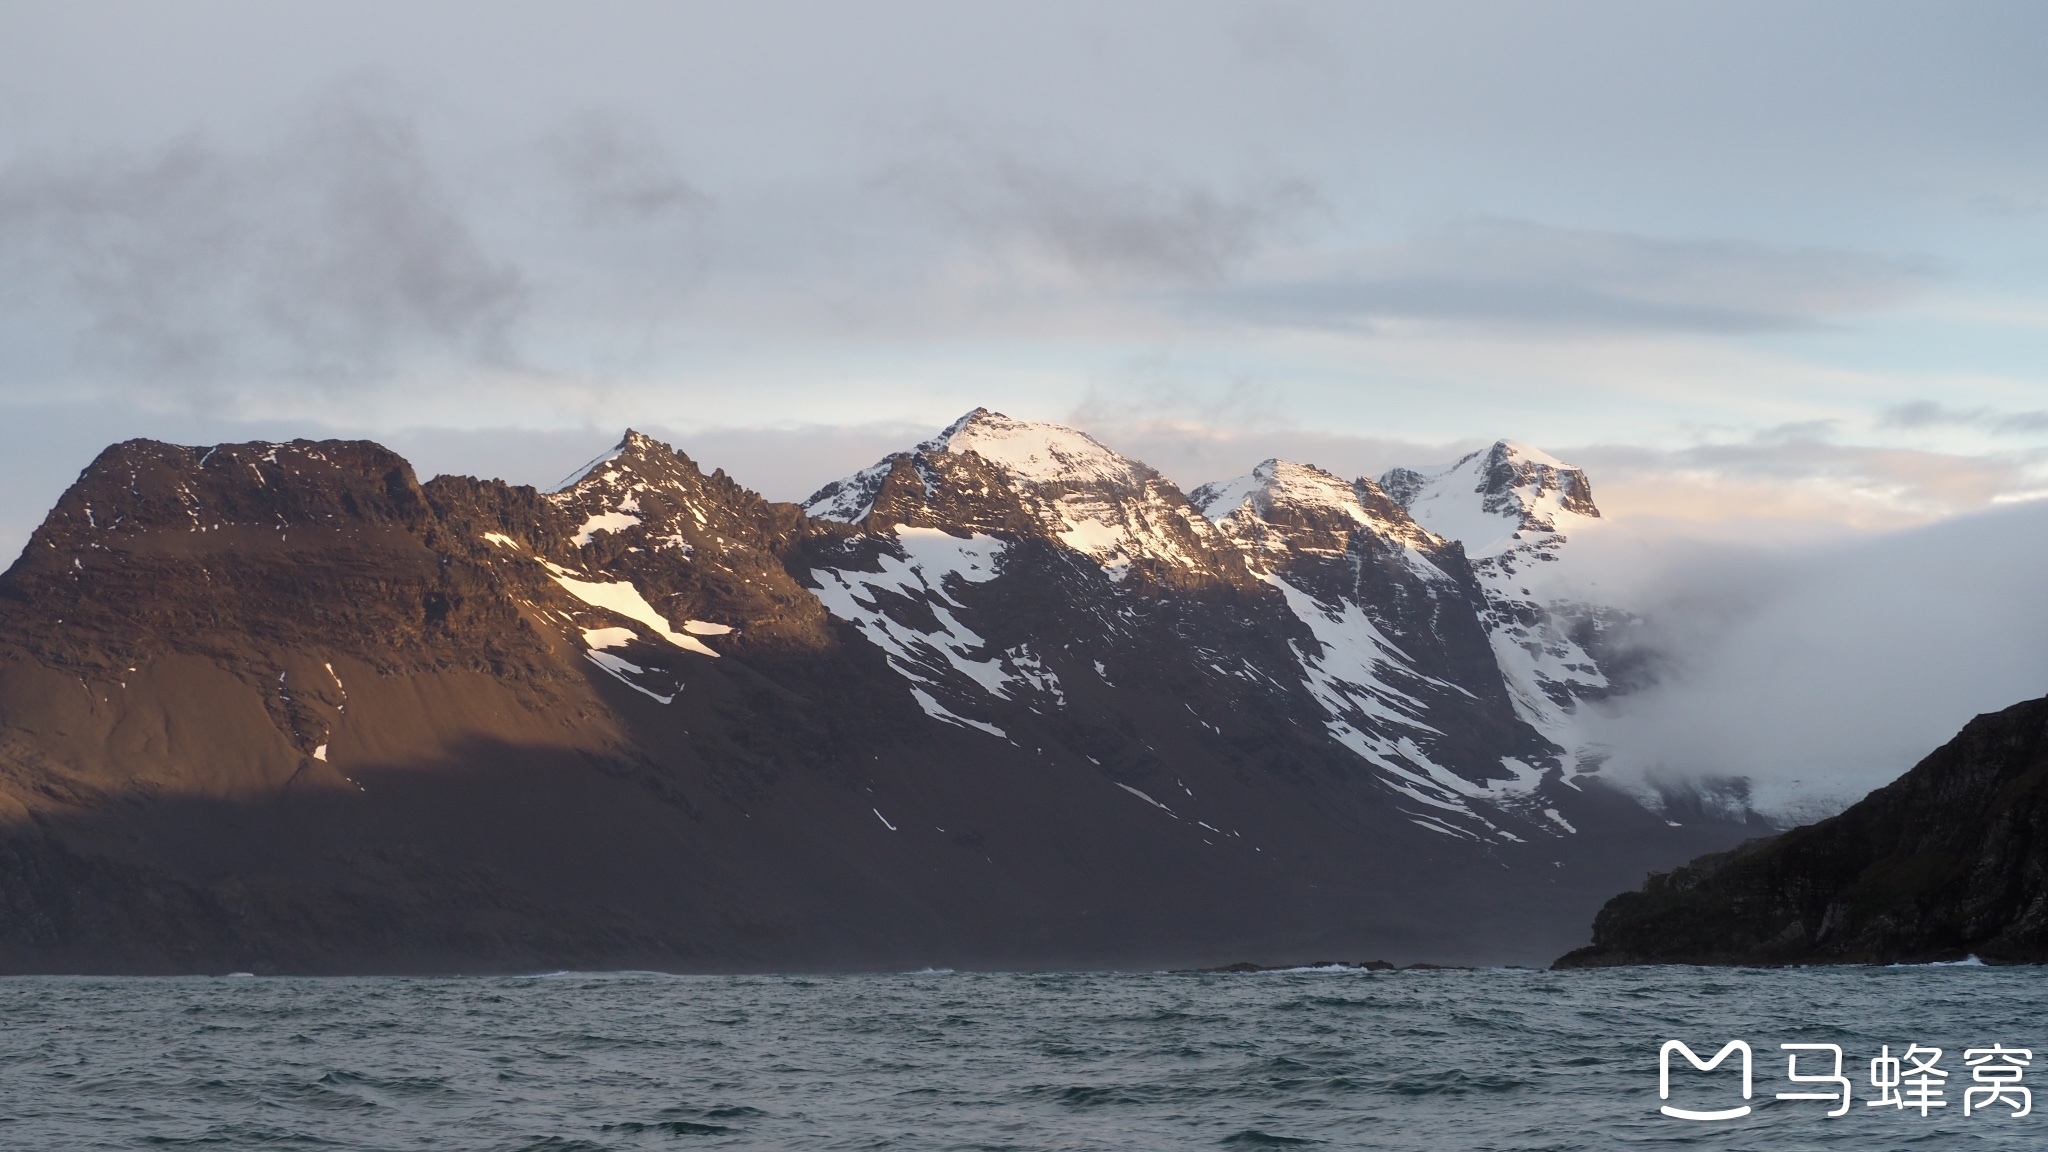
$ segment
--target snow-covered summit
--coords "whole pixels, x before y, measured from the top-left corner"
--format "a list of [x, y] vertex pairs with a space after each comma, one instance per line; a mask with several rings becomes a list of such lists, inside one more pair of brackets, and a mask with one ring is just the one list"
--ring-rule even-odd
[[992, 467], [1006, 481], [1018, 490], [1050, 485], [1138, 490], [1159, 477], [1150, 467], [1117, 453], [1075, 429], [1051, 423], [1019, 420], [978, 406], [908, 453], [892, 455], [861, 471], [823, 486], [803, 503], [805, 513], [815, 518], [852, 523], [866, 519], [890, 474], [905, 460], [932, 493], [941, 485], [938, 469], [941, 458], [971, 453]]
[[1580, 601], [1583, 592], [1563, 560], [1569, 538], [1601, 522], [1585, 472], [1542, 451], [1511, 440], [1501, 440], [1440, 470], [1393, 469], [1381, 478], [1381, 487], [1429, 531], [1462, 542], [1487, 604], [1484, 622], [1519, 715], [1566, 751], [1575, 766], [1595, 765], [1599, 755], [1585, 748], [1577, 703], [1616, 691], [1588, 644], [1614, 611]]
[[1601, 517], [1584, 471], [1530, 446], [1504, 439], [1484, 450], [1468, 454], [1449, 467], [1430, 474], [1407, 468], [1392, 469], [1380, 478], [1380, 487], [1421, 525], [1439, 536], [1462, 541], [1469, 556], [1478, 559], [1516, 549], [1532, 533], [1566, 533]]
[[978, 407], [911, 451], [895, 454], [856, 474], [823, 487], [804, 503], [805, 512], [816, 518], [859, 523], [886, 506], [892, 519], [907, 514], [897, 496], [908, 493], [923, 505], [913, 516], [940, 516], [955, 529], [985, 519], [990, 526], [1035, 522], [1040, 533], [1096, 561], [1113, 580], [1121, 581], [1137, 563], [1160, 573], [1213, 573], [1218, 562], [1234, 563], [1234, 554], [1215, 529], [1169, 481], [1147, 465], [1117, 453], [1079, 431], [1056, 424], [1019, 420]]
[[1052, 423], [1019, 420], [978, 407], [918, 447], [920, 452], [976, 453], [1006, 474], [1011, 480], [1028, 484], [1071, 483], [1106, 483], [1136, 488], [1153, 475], [1151, 468], [1114, 452], [1080, 431]]
[[658, 490], [685, 509], [696, 505], [695, 518], [703, 523], [703, 508], [716, 503], [702, 498], [701, 477], [692, 463], [670, 446], [629, 428], [616, 445], [580, 468], [545, 497], [559, 508], [584, 514], [587, 518], [575, 538], [578, 547], [588, 546], [598, 532], [618, 533], [631, 526], [646, 527], [671, 517], [655, 516], [651, 509], [642, 509], [642, 497]]
[[1539, 449], [1519, 441], [1501, 439], [1488, 451], [1488, 455], [1520, 462], [1529, 465], [1578, 472], [1576, 468]]
[[1251, 473], [1226, 481], [1204, 484], [1190, 493], [1190, 497], [1210, 520], [1221, 521], [1248, 502], [1262, 515], [1279, 503], [1329, 509], [1362, 524], [1367, 520], [1350, 483], [1315, 466], [1268, 458], [1256, 466]]
[[1243, 477], [1202, 485], [1189, 496], [1208, 518], [1220, 525], [1234, 516], [1249, 516], [1271, 525], [1285, 523], [1331, 531], [1361, 527], [1408, 546], [1427, 548], [1441, 545], [1443, 541], [1419, 525], [1371, 480], [1348, 481], [1313, 465], [1268, 458]]
[[569, 541], [578, 549], [599, 548], [601, 552], [659, 553], [687, 557], [706, 541], [746, 548], [766, 547], [767, 538], [749, 527], [761, 498], [719, 470], [707, 475], [689, 457], [672, 446], [629, 428], [613, 448], [581, 468], [569, 481], [543, 497], [548, 503], [580, 521]]

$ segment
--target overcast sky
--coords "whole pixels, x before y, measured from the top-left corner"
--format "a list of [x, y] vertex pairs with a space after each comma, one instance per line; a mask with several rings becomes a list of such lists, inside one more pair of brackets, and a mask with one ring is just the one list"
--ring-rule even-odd
[[1435, 461], [1506, 435], [1587, 465], [1610, 516], [1773, 539], [1857, 539], [2048, 497], [2048, 4], [2016, 3], [949, 3], [30, 3], [0, 5], [0, 546], [11, 552], [77, 470], [109, 440], [375, 436], [421, 466], [547, 484], [636, 425], [777, 498], [794, 498], [979, 406], [1082, 426], [1191, 486], [1284, 454], [1353, 474]]
[[[1225, 438], [1374, 441], [1324, 453], [1439, 452], [1505, 435], [1692, 482], [1654, 485], [1669, 511], [1713, 516], [1682, 490], [1705, 480], [1769, 484], [1786, 515], [1864, 522], [1891, 511], [1922, 519], [2048, 491], [2048, 9], [2038, 4], [1239, 4], [98, 3], [0, 7], [0, 385], [16, 472], [44, 473], [36, 505], [106, 436], [356, 433], [406, 439], [437, 467], [441, 430], [522, 429], [499, 469], [534, 481], [630, 424], [662, 428], [717, 465], [724, 429], [805, 431], [801, 444], [845, 443], [848, 462], [981, 403], [1019, 416], [1075, 420], [1140, 446]], [[758, 434], [735, 452], [774, 496], [799, 495], [843, 463], [812, 450], [779, 464]], [[447, 459], [467, 464], [490, 443], [453, 437]], [[1254, 462], [1220, 450], [1222, 472]]]

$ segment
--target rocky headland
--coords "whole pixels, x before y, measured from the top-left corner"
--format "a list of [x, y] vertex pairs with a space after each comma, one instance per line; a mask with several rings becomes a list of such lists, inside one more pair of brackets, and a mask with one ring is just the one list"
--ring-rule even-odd
[[1557, 968], [1661, 963], [1767, 965], [1951, 961], [1974, 955], [1988, 962], [2048, 962], [2048, 697], [1979, 716], [1903, 776], [1833, 818], [1701, 857], [1672, 872], [1652, 874], [1641, 890], [1616, 896], [1595, 917], [1592, 944], [1557, 959]]

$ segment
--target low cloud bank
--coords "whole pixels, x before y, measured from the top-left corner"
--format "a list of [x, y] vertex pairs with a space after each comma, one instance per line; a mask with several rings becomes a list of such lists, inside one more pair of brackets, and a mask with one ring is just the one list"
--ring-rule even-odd
[[1622, 604], [1644, 615], [1638, 642], [1654, 653], [1655, 686], [1622, 698], [1591, 718], [1590, 733], [1612, 751], [1604, 773], [1619, 784], [1652, 793], [1747, 781], [1749, 804], [1774, 819], [1799, 823], [1838, 810], [1905, 771], [1976, 715], [2048, 693], [2048, 597], [2043, 596], [2043, 555], [2048, 552], [2048, 502], [2037, 501], [1923, 527], [1798, 550], [1694, 541], [1594, 540], [1584, 561]]

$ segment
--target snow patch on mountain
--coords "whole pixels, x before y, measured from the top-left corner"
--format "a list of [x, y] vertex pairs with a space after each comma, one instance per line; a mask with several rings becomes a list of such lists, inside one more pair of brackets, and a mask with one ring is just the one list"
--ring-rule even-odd
[[583, 629], [581, 634], [587, 649], [585, 656], [588, 661], [628, 687], [663, 704], [671, 703], [676, 694], [663, 695], [636, 682], [630, 677], [645, 675], [648, 670], [606, 650], [626, 647], [639, 639], [638, 635], [630, 629], [618, 627]]
[[1026, 646], [998, 650], [959, 617], [969, 609], [953, 594], [958, 585], [983, 583], [995, 577], [1006, 543], [982, 534], [962, 538], [933, 528], [899, 526], [876, 557], [878, 572], [823, 567], [810, 572], [819, 598], [832, 614], [853, 624], [885, 653], [891, 667], [911, 682], [912, 693], [926, 713], [946, 722], [1002, 735], [993, 725], [964, 717], [940, 699], [965, 700], [971, 689], [997, 700], [1012, 700], [1036, 691], [1065, 700], [1056, 676]]
[[1212, 525], [1192, 512], [1184, 501], [1169, 499], [1154, 480], [1136, 491], [1104, 491], [1096, 489], [1063, 496], [1052, 506], [1058, 520], [1051, 526], [1056, 539], [1096, 561], [1114, 579], [1120, 579], [1133, 561], [1148, 560], [1187, 570], [1205, 564], [1205, 551], [1222, 543]]
[[1563, 593], [1571, 586], [1555, 572], [1570, 536], [1596, 530], [1603, 524], [1584, 471], [1528, 446], [1504, 439], [1433, 474], [1398, 468], [1381, 477], [1381, 484], [1423, 528], [1462, 544], [1488, 605], [1482, 619], [1519, 716], [1567, 752], [1567, 781], [1578, 768], [1597, 766], [1598, 751], [1589, 745], [1579, 707], [1582, 701], [1607, 695], [1613, 688], [1595, 657], [1572, 634], [1574, 622], [1594, 609]]
[[1326, 726], [1332, 738], [1386, 773], [1386, 783], [1399, 795], [1497, 831], [1471, 804], [1470, 800], [1507, 801], [1534, 791], [1544, 774], [1516, 762], [1514, 779], [1480, 784], [1463, 777], [1434, 761], [1414, 739], [1416, 733], [1442, 734], [1425, 720], [1424, 702], [1392, 683], [1401, 676], [1418, 677], [1407, 654], [1378, 628], [1357, 604], [1327, 605], [1275, 575], [1265, 580], [1283, 594], [1291, 611], [1312, 628], [1317, 648], [1295, 647], [1308, 687], [1326, 712]]
[[675, 695], [663, 695], [635, 682], [630, 676], [644, 674], [646, 669], [604, 651], [592, 650], [585, 653], [586, 659], [622, 684], [664, 705], [672, 703]]
[[623, 506], [617, 511], [602, 512], [589, 516], [581, 526], [573, 539], [578, 548], [588, 546], [597, 532], [617, 532], [641, 522], [636, 502], [630, 511]]
[[1355, 720], [1382, 721], [1434, 731], [1423, 719], [1425, 708], [1419, 700], [1387, 683], [1381, 673], [1396, 665], [1406, 665], [1410, 660], [1356, 604], [1324, 605], [1283, 579], [1269, 576], [1267, 582], [1282, 592], [1292, 613], [1309, 625], [1319, 645], [1318, 652], [1296, 648], [1313, 690], [1335, 720], [1349, 717]]
[[605, 582], [588, 580], [572, 570], [543, 561], [555, 582], [582, 602], [644, 624], [669, 643], [686, 651], [713, 657], [720, 655], [693, 636], [674, 631], [666, 618], [649, 604], [631, 582]]
[[617, 647], [623, 647], [638, 638], [631, 629], [616, 627], [608, 628], [588, 629], [582, 630], [581, 635], [587, 647], [593, 650], [600, 650]]

